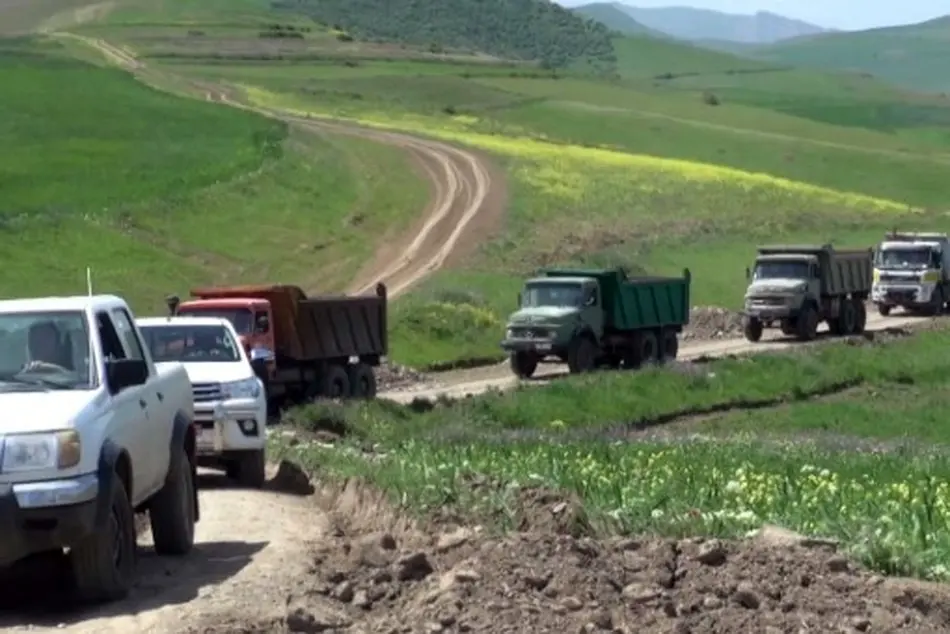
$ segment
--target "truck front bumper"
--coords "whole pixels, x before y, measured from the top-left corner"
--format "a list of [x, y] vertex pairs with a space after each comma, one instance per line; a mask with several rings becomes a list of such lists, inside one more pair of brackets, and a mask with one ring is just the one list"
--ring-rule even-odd
[[542, 356], [553, 354], [557, 348], [553, 339], [515, 338], [507, 338], [501, 342], [501, 348], [509, 353], [522, 352], [532, 352]]
[[797, 315], [797, 308], [790, 304], [764, 301], [747, 301], [744, 310], [742, 314], [747, 317], [757, 319], [764, 322], [784, 319], [793, 318]]
[[931, 301], [936, 284], [898, 285], [885, 285], [877, 284], [872, 287], [872, 301], [876, 304], [904, 306], [923, 305], [927, 304]]
[[10, 484], [0, 484], [0, 566], [7, 566], [32, 554], [72, 546], [95, 531], [99, 483], [96, 474], [88, 474], [77, 478]]
[[254, 399], [234, 399], [229, 401], [195, 404], [195, 422], [197, 434], [197, 455], [202, 456], [219, 455], [228, 451], [258, 450], [266, 445], [266, 405], [261, 405]]

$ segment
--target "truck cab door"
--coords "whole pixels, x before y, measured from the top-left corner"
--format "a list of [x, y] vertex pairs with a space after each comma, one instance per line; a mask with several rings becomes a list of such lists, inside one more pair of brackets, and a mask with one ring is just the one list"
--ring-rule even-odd
[[145, 361], [149, 366], [149, 377], [146, 384], [128, 389], [136, 393], [136, 397], [132, 399], [139, 408], [142, 426], [138, 431], [137, 441], [149, 448], [147, 462], [141, 465], [143, 474], [149, 484], [149, 493], [163, 486], [170, 460], [172, 417], [169, 407], [170, 400], [166, 401], [166, 395], [162, 393], [157, 384], [154, 367], [146, 355], [144, 346], [134, 325], [134, 320], [125, 308], [116, 308], [111, 311], [111, 317], [125, 354], [125, 358]]

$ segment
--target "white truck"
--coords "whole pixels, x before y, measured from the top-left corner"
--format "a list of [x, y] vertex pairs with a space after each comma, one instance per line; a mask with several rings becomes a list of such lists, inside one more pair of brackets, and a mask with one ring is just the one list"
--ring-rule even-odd
[[892, 232], [875, 248], [872, 299], [882, 316], [887, 316], [895, 306], [916, 312], [920, 311], [939, 315], [950, 300], [950, 239], [946, 233], [924, 233]]
[[267, 412], [267, 394], [231, 322], [222, 317], [156, 317], [139, 319], [137, 323], [155, 360], [160, 367], [166, 362], [183, 365], [189, 376], [195, 405], [195, 422], [198, 429], [197, 448], [199, 466], [224, 468], [228, 476], [243, 486], [259, 488], [264, 484]]
[[184, 367], [175, 364], [156, 369], [125, 301], [115, 296], [103, 295], [0, 301], [0, 473], [0, 566], [6, 567], [30, 555], [66, 549], [79, 594], [88, 601], [106, 601], [124, 598], [133, 583], [137, 558], [134, 513], [148, 511], [157, 554], [184, 555], [191, 551], [199, 508], [196, 486], [196, 440], [191, 389]]

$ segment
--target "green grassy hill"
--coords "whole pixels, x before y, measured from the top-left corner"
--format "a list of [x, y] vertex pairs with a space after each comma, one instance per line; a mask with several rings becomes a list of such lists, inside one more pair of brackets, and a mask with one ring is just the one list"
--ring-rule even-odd
[[557, 5], [543, 0], [485, 0], [476, 4], [465, 0], [449, 0], [427, 3], [404, 0], [313, 0], [293, 1], [277, 0], [273, 6], [310, 16], [321, 23], [346, 32], [356, 38], [425, 45], [440, 49], [466, 49], [499, 57], [538, 61], [549, 67], [561, 67], [579, 60], [587, 60], [609, 67], [614, 59], [607, 28], [599, 23], [588, 21]]
[[641, 24], [612, 3], [592, 3], [573, 8], [572, 11], [586, 18], [602, 24], [612, 31], [625, 35], [646, 35], [665, 38], [666, 36]]
[[[57, 41], [0, 40], [0, 146], [0, 234], [2, 238], [0, 296], [14, 296], [85, 292], [85, 267], [91, 267], [97, 289], [126, 295], [139, 310], [159, 310], [164, 295], [196, 284], [294, 279], [310, 287], [343, 285], [373, 251], [375, 240], [390, 224], [409, 223], [424, 203], [426, 191], [401, 153], [366, 142], [342, 139], [330, 143], [265, 118], [197, 100], [181, 99], [146, 87], [124, 72], [92, 66], [69, 58]], [[380, 210], [361, 224], [346, 221], [363, 207]], [[392, 174], [399, 184], [374, 181], [376, 172]], [[364, 179], [353, 163], [371, 172]]]
[[754, 50], [755, 56], [769, 60], [813, 68], [836, 68], [864, 72], [908, 88], [936, 92], [950, 92], [950, 16], [914, 25], [870, 30], [851, 33], [839, 33], [799, 39]]

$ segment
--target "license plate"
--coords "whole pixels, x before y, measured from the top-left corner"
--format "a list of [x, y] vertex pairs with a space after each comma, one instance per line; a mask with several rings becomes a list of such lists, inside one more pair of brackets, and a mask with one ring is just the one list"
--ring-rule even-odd
[[552, 347], [552, 344], [548, 343], [539, 343], [535, 345], [535, 347], [538, 351], [550, 351]]
[[219, 436], [215, 427], [210, 429], [202, 429], [197, 439], [197, 444], [200, 449], [219, 449], [220, 447]]

